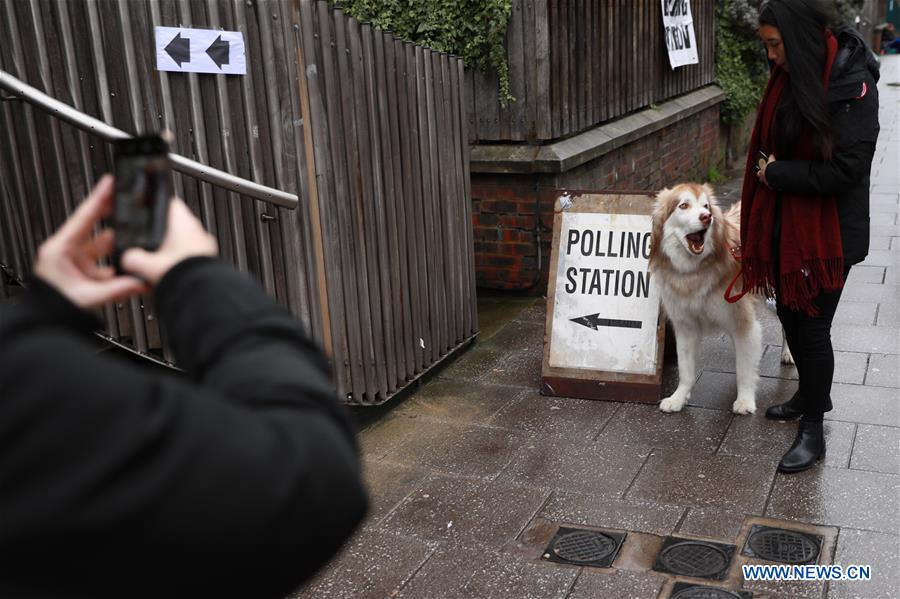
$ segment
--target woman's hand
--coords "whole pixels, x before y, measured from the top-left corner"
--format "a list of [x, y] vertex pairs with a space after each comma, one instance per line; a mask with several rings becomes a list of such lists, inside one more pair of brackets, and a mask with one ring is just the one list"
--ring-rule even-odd
[[774, 153], [768, 156], [767, 162], [763, 163], [757, 173], [758, 180], [771, 188], [766, 178], [766, 169], [768, 165], [774, 163], [776, 160]]
[[57, 231], [39, 247], [34, 271], [35, 275], [54, 287], [81, 309], [92, 309], [110, 302], [122, 300], [148, 291], [147, 285], [134, 276], [117, 276], [112, 267], [99, 265], [97, 261], [113, 252], [114, 236], [112, 229], [106, 229], [94, 235], [95, 225], [103, 218], [111, 214], [113, 207], [113, 178], [106, 174], [97, 184], [89, 195]]

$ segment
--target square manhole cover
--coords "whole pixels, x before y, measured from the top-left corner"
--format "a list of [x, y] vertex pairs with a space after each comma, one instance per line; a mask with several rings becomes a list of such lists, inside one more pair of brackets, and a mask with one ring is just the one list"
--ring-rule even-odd
[[740, 591], [717, 587], [699, 585], [691, 583], [679, 582], [673, 588], [670, 599], [752, 599], [753, 594], [748, 591]]
[[735, 551], [736, 546], [699, 540], [674, 537], [668, 537], [664, 542], [652, 569], [659, 572], [691, 577], [721, 580], [725, 577]]
[[560, 527], [556, 534], [545, 550], [543, 558], [549, 561], [567, 564], [598, 567], [610, 567], [615, 559], [627, 533], [622, 533]]
[[743, 555], [780, 563], [791, 564], [808, 564], [817, 562], [821, 549], [823, 538], [817, 535], [809, 535], [801, 532], [758, 525], [753, 525], [742, 552]]

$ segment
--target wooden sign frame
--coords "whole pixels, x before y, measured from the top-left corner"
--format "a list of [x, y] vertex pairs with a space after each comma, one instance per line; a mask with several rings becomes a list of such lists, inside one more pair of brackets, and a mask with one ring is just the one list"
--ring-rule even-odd
[[654, 403], [659, 401], [661, 392], [665, 333], [665, 318], [660, 308], [657, 323], [657, 342], [656, 371], [652, 374], [644, 374], [574, 368], [563, 368], [550, 366], [550, 347], [552, 338], [562, 217], [563, 213], [593, 213], [651, 215], [656, 195], [642, 192], [614, 192], [571, 190], [555, 190], [553, 234], [547, 298], [545, 336], [542, 369], [541, 394], [545, 395], [614, 401]]

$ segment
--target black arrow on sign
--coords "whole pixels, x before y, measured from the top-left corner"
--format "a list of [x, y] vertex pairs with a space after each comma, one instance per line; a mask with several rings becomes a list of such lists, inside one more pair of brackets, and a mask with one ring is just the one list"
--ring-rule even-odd
[[189, 38], [182, 38], [180, 31], [169, 43], [165, 48], [165, 50], [176, 63], [181, 67], [182, 63], [190, 62], [190, 42]]
[[597, 331], [600, 326], [627, 328], [642, 328], [642, 321], [600, 318], [599, 313], [591, 315], [588, 315], [576, 318], [570, 319], [571, 321]]
[[221, 35], [219, 35], [217, 39], [207, 48], [206, 52], [221, 70], [222, 65], [229, 65], [230, 43], [221, 39]]

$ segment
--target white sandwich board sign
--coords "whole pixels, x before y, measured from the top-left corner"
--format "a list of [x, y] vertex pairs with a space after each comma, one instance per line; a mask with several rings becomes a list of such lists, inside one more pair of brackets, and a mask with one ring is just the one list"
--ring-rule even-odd
[[664, 325], [660, 314], [658, 290], [651, 280], [648, 266], [651, 232], [652, 195], [561, 192], [557, 196], [548, 298], [542, 389], [543, 394], [621, 400], [658, 401], [660, 391]]
[[246, 75], [246, 62], [244, 38], [242, 32], [217, 30], [156, 26], [155, 31], [157, 70], [164, 71]]
[[697, 44], [690, 4], [690, 0], [660, 0], [662, 4], [662, 17], [664, 29], [664, 35], [671, 67], [674, 71], [676, 67], [699, 63]]

